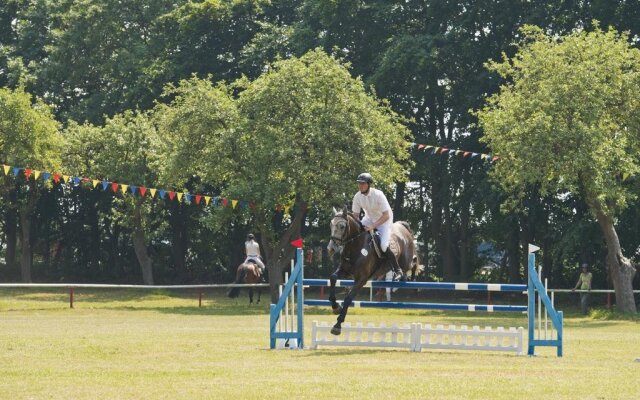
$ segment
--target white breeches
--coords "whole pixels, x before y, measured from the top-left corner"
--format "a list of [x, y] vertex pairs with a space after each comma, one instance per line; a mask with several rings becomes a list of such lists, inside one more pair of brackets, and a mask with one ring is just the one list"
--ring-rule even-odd
[[263, 272], [265, 270], [265, 266], [261, 259], [259, 257], [255, 257], [249, 256], [245, 259], [245, 263], [252, 261], [256, 262]]
[[[384, 252], [386, 251], [389, 245], [390, 238], [392, 225], [391, 221], [388, 221], [381, 225], [376, 228], [380, 236], [380, 243], [381, 251]], [[375, 221], [371, 221], [368, 217], [364, 217], [362, 221], [362, 225], [368, 226], [372, 225]]]

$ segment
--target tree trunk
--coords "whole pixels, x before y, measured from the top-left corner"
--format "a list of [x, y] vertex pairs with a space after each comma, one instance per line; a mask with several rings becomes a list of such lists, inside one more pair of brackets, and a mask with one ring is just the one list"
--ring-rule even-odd
[[17, 240], [18, 236], [17, 229], [17, 212], [9, 203], [5, 216], [5, 227], [6, 249], [5, 259], [6, 261], [7, 271], [12, 275], [18, 276], [17, 272], [16, 259]]
[[399, 221], [404, 220], [404, 209], [405, 193], [406, 185], [403, 181], [396, 184], [394, 204], [393, 207], [394, 221]]
[[267, 240], [263, 240], [263, 247], [268, 258], [269, 278], [271, 302], [276, 303], [279, 297], [278, 286], [284, 282], [284, 271], [288, 269], [291, 261], [294, 257], [296, 253], [296, 249], [289, 243], [300, 237], [302, 226], [306, 212], [306, 204], [301, 202], [297, 202], [295, 208], [295, 214], [290, 225], [281, 236], [279, 240], [274, 246], [270, 246]]
[[30, 238], [31, 234], [31, 213], [28, 207], [20, 211], [21, 244], [21, 279], [23, 283], [31, 283], [31, 270], [32, 264], [31, 251], [32, 251]]
[[146, 237], [142, 220], [142, 203], [145, 199], [144, 198], [136, 200], [133, 211], [134, 237], [133, 235], [134, 248], [141, 269], [143, 281], [145, 285], [153, 285], [152, 259], [148, 254], [146, 241]]
[[604, 237], [607, 248], [607, 264], [611, 277], [615, 291], [617, 310], [624, 313], [635, 313], [637, 312], [632, 285], [636, 270], [631, 261], [622, 254], [619, 239], [613, 223], [612, 218], [605, 214], [602, 210], [601, 203], [597, 199], [589, 201], [589, 205], [595, 210], [596, 217]]
[[508, 283], [518, 283], [523, 282], [520, 273], [520, 245], [519, 236], [520, 236], [518, 218], [509, 218], [508, 225], [510, 227], [509, 232], [506, 238], [506, 248], [508, 259]]
[[187, 276], [186, 258], [187, 248], [187, 240], [186, 217], [181, 205], [172, 201], [170, 223], [171, 223], [172, 243], [171, 253], [174, 266], [178, 279], [182, 282], [186, 280]]

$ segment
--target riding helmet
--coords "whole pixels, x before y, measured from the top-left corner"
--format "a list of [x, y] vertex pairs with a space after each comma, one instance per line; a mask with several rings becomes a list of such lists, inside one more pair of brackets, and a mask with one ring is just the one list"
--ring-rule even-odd
[[366, 173], [361, 173], [357, 178], [357, 182], [364, 183], [372, 184], [373, 183], [373, 179], [371, 175], [371, 174], [364, 172]]
[[256, 239], [255, 238], [255, 236], [251, 233], [250, 233], [247, 235], [247, 239], [250, 240]]

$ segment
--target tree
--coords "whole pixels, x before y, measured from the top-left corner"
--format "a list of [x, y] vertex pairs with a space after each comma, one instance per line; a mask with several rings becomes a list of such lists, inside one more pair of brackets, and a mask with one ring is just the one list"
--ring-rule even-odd
[[[345, 66], [319, 49], [300, 57], [276, 63], [269, 71], [247, 85], [239, 99], [239, 112], [245, 119], [237, 138], [238, 162], [226, 191], [229, 195], [254, 201], [256, 205], [252, 210], [268, 260], [273, 297], [277, 297], [277, 285], [282, 279], [282, 272], [294, 252], [289, 242], [299, 236], [308, 205], [312, 204], [328, 216], [330, 207], [350, 200], [355, 191], [354, 180], [359, 172], [368, 171], [375, 175], [378, 187], [388, 188], [392, 182], [405, 180], [408, 156], [408, 132], [398, 117], [388, 106], [366, 91], [361, 80], [352, 78]], [[278, 204], [282, 207], [274, 220], [274, 210]], [[284, 206], [291, 215], [284, 216]]]
[[637, 312], [632, 291], [632, 280], [636, 272], [632, 262], [623, 255], [615, 226], [616, 218], [635, 197], [626, 178], [640, 171], [640, 115], [637, 108], [640, 103], [640, 51], [631, 47], [627, 36], [612, 29], [604, 31], [595, 23], [592, 31], [580, 31], [561, 37], [546, 35], [542, 29], [530, 26], [523, 29], [523, 38], [518, 44], [517, 54], [512, 59], [505, 56], [502, 62], [491, 62], [487, 66], [506, 80], [499, 93], [489, 97], [486, 106], [476, 113], [485, 135], [484, 140], [502, 158], [493, 171], [493, 177], [515, 201], [522, 199], [528, 187], [535, 186], [541, 195], [565, 196], [572, 194], [583, 198], [599, 225], [607, 246], [607, 265], [614, 285], [619, 310], [623, 312]]
[[[58, 124], [53, 117], [51, 108], [38, 98], [33, 101], [32, 97], [21, 87], [15, 90], [0, 88], [0, 160], [10, 165], [38, 171], [53, 171], [60, 167], [60, 149], [63, 141], [58, 129]], [[31, 282], [32, 248], [31, 244], [32, 234], [32, 218], [42, 187], [35, 174], [24, 170], [15, 176], [15, 180], [7, 182], [3, 185], [2, 190], [7, 206], [16, 210], [19, 216], [21, 255], [21, 276], [23, 282]], [[7, 222], [11, 224], [15, 215], [7, 212]]]

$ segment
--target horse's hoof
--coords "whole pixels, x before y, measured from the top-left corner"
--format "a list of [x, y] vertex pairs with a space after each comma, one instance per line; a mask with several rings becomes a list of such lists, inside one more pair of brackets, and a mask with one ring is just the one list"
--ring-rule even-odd
[[342, 312], [342, 308], [341, 306], [337, 306], [339, 307], [332, 308], [333, 314], [336, 315], [340, 314]]
[[339, 326], [333, 326], [331, 330], [331, 334], [335, 335], [337, 336], [341, 334], [341, 327]]

